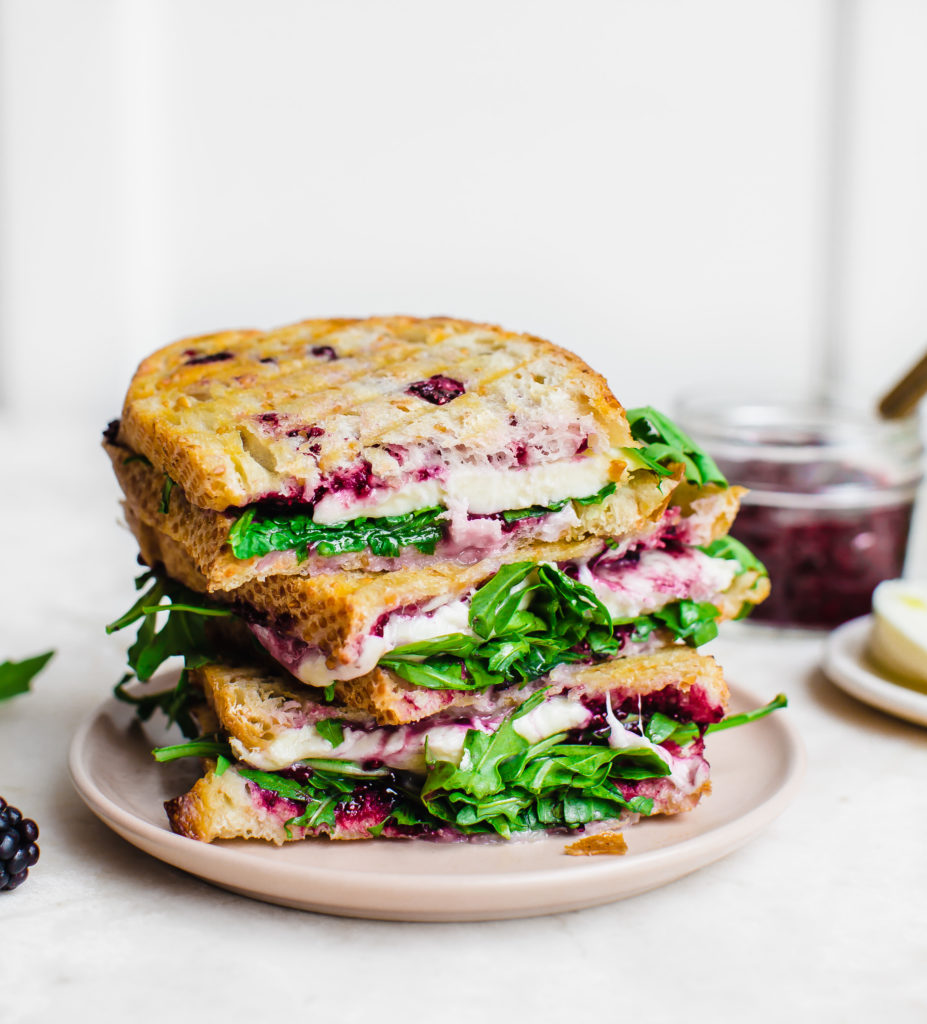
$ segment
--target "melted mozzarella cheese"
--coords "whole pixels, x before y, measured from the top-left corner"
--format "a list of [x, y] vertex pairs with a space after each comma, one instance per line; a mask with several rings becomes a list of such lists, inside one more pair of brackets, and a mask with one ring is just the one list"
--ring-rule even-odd
[[[237, 758], [260, 770], [271, 771], [287, 767], [299, 761], [314, 758], [331, 758], [358, 763], [375, 759], [388, 767], [423, 772], [426, 767], [425, 751], [427, 746], [429, 759], [459, 764], [467, 732], [471, 729], [493, 733], [505, 716], [500, 714], [492, 717], [447, 723], [424, 729], [417, 725], [380, 728], [367, 731], [344, 725], [344, 741], [335, 747], [319, 733], [315, 725], [286, 729], [260, 747], [250, 748], [233, 736], [229, 741]], [[554, 697], [513, 722], [515, 730], [532, 744], [562, 731], [586, 725], [592, 713], [577, 702], [564, 697]]]
[[688, 548], [681, 552], [654, 550], [642, 552], [638, 561], [622, 565], [617, 572], [600, 576], [590, 571], [587, 565], [580, 566], [579, 581], [591, 588], [616, 620], [633, 617], [660, 609], [672, 601], [681, 600], [708, 601], [727, 590], [734, 580], [738, 566], [732, 559], [712, 558], [696, 548]]
[[286, 666], [299, 680], [309, 685], [325, 687], [333, 681], [355, 678], [372, 670], [385, 654], [397, 647], [453, 633], [464, 633], [472, 635], [469, 625], [469, 599], [461, 599], [415, 615], [393, 615], [387, 620], [382, 636], [366, 635], [363, 639], [360, 652], [356, 660], [346, 665], [337, 665], [333, 670], [327, 667], [325, 655], [317, 650], [308, 651], [298, 663]]
[[530, 743], [535, 743], [557, 733], [586, 726], [593, 714], [579, 702], [564, 696], [558, 696], [549, 699], [513, 721], [513, 730]]
[[380, 517], [406, 514], [418, 509], [439, 506], [463, 510], [471, 514], [483, 515], [538, 505], [548, 505], [572, 497], [584, 497], [597, 493], [609, 482], [609, 456], [594, 454], [584, 458], [514, 469], [497, 469], [464, 465], [446, 468], [443, 479], [432, 479], [404, 484], [400, 490], [374, 490], [367, 498], [359, 499], [347, 490], [327, 495], [318, 502], [313, 512], [314, 522], [326, 525], [347, 521], [359, 516]]
[[[709, 601], [730, 588], [738, 566], [733, 560], [710, 557], [697, 549], [688, 549], [682, 552], [647, 551], [635, 562], [629, 562], [607, 578], [596, 575], [583, 563], [579, 568], [579, 581], [590, 586], [616, 620], [634, 617], [658, 610], [677, 600]], [[367, 635], [362, 639], [356, 660], [329, 669], [326, 656], [316, 649], [310, 649], [295, 659], [286, 644], [278, 643], [272, 630], [258, 625], [250, 627], [262, 644], [303, 683], [324, 688], [335, 681], [356, 678], [371, 671], [385, 654], [398, 647], [454, 633], [474, 635], [469, 625], [470, 595], [435, 607], [426, 606], [418, 614], [389, 616], [381, 636]]]

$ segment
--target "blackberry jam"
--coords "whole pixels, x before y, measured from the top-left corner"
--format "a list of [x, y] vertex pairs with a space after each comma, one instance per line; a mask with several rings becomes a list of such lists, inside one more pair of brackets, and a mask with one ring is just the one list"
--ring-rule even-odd
[[780, 626], [828, 629], [870, 611], [872, 592], [880, 581], [902, 575], [915, 496], [922, 474], [922, 448], [916, 418], [887, 421], [849, 410], [803, 403], [763, 403], [726, 406], [724, 402], [689, 401], [678, 409], [678, 423], [713, 456], [730, 482], [749, 488], [731, 532], [765, 563], [770, 575], [771, 595], [753, 611], [750, 620]]

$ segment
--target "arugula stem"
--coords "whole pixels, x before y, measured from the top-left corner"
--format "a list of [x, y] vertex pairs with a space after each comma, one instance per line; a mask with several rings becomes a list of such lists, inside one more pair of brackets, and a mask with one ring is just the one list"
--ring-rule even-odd
[[707, 726], [706, 733], [715, 732], [753, 722], [765, 716], [778, 709], [786, 707], [788, 703], [786, 695], [781, 693], [765, 706], [754, 710], [726, 717], [719, 722]]
[[151, 752], [158, 762], [167, 762], [187, 757], [229, 757], [231, 753], [228, 743], [196, 739], [185, 743], [156, 748]]

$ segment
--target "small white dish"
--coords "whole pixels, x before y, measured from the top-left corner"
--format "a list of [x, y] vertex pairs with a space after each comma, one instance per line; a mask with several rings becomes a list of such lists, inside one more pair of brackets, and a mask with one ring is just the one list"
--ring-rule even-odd
[[903, 683], [883, 670], [868, 658], [865, 650], [873, 616], [868, 615], [850, 621], [837, 628], [828, 638], [823, 665], [824, 671], [833, 683], [855, 698], [888, 713], [915, 723], [927, 726], [927, 694]]
[[[646, 820], [624, 831], [629, 850], [625, 856], [565, 856], [566, 836], [511, 843], [445, 844], [418, 840], [335, 842], [314, 839], [276, 847], [259, 841], [233, 840], [205, 844], [170, 832], [162, 801], [185, 791], [199, 775], [196, 762], [187, 761], [158, 765], [149, 754], [153, 745], [177, 740], [153, 724], [140, 728], [131, 708], [110, 697], [87, 717], [72, 741], [69, 766], [76, 789], [89, 808], [116, 833], [150, 855], [235, 892], [272, 903], [345, 916], [414, 921], [464, 921], [512, 918], [580, 909], [632, 896], [679, 878], [726, 855], [756, 835], [782, 811], [796, 793], [804, 771], [804, 748], [787, 709], [748, 725], [710, 735], [706, 749], [712, 765], [713, 793], [689, 814]], [[766, 700], [732, 686], [732, 712], [758, 707]]]

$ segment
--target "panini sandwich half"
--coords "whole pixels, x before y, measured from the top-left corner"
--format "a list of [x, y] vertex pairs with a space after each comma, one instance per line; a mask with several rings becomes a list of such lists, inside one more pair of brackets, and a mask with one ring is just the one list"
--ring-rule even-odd
[[571, 354], [533, 338], [461, 321], [391, 318], [362, 321], [311, 321], [271, 333], [235, 332], [178, 342], [144, 361], [104, 442], [125, 495], [126, 517], [151, 573], [139, 582], [148, 589], [111, 630], [140, 622], [129, 666], [144, 681], [170, 656], [183, 655], [187, 668], [173, 692], [131, 698], [144, 716], [161, 706], [195, 739], [160, 756], [204, 755], [209, 770], [190, 793], [167, 806], [173, 828], [197, 839], [255, 835], [275, 842], [321, 834], [339, 838], [421, 835], [445, 837], [597, 828], [639, 815], [687, 810], [708, 787], [701, 736], [726, 713], [726, 692], [718, 667], [692, 650], [716, 635], [718, 621], [743, 615], [769, 591], [764, 567], [727, 534], [741, 495], [672, 423], [650, 408], [624, 412], [602, 380]]

